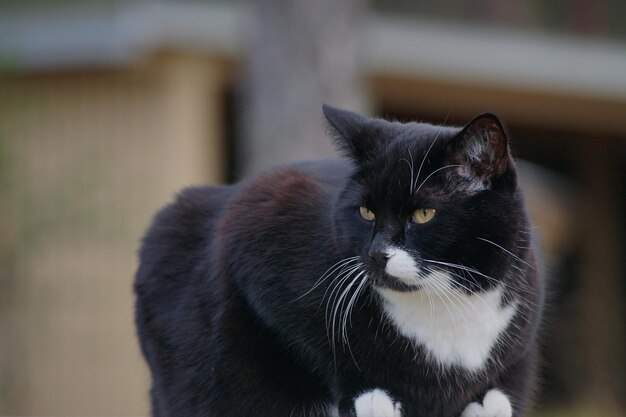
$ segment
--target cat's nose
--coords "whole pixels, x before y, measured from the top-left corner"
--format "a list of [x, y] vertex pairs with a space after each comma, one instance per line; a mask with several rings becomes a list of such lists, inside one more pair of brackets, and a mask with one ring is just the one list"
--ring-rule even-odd
[[369, 254], [370, 257], [380, 266], [384, 268], [385, 267], [387, 262], [390, 257], [390, 255], [387, 251], [383, 250], [378, 250], [370, 249]]

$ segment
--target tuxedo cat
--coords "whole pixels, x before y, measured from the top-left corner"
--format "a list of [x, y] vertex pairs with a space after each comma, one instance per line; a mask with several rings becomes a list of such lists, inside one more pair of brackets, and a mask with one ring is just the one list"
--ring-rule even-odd
[[156, 417], [322, 417], [339, 416], [376, 417], [515, 417], [525, 415], [535, 392], [538, 354], [537, 335], [541, 317], [544, 290], [525, 209], [505, 131], [496, 116], [484, 113], [462, 128], [372, 119], [324, 105], [324, 111], [343, 159], [304, 162], [281, 167], [234, 185], [184, 189], [175, 202], [158, 212], [143, 241], [136, 281], [136, 322], [142, 350], [152, 373], [152, 415]]

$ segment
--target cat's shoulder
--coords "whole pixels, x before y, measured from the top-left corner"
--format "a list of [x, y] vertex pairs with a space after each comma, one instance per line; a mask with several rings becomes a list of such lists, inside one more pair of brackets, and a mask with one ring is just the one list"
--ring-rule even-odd
[[285, 241], [291, 241], [296, 234], [311, 235], [312, 231], [327, 227], [331, 206], [351, 173], [351, 166], [344, 161], [331, 159], [296, 163], [275, 168], [241, 183], [237, 191], [230, 200], [220, 221], [220, 233], [225, 240], [221, 242], [226, 246], [227, 240], [240, 243], [245, 238], [247, 242], [280, 237]]
[[325, 159], [314, 160], [295, 163], [289, 166], [310, 176], [316, 181], [325, 186], [337, 187], [341, 187], [352, 174], [354, 170], [353, 164], [349, 161], [345, 159], [331, 158], [327, 158]]
[[138, 282], [151, 276], [160, 274], [160, 271], [179, 268], [179, 264], [187, 262], [195, 256], [197, 252], [202, 250], [214, 233], [215, 225], [228, 200], [235, 190], [233, 186], [200, 186], [187, 188], [178, 193], [174, 200], [160, 209], [154, 216], [150, 226], [143, 237], [139, 251], [140, 265], [137, 275]]
[[253, 206], [258, 214], [268, 216], [275, 215], [277, 211], [284, 212], [302, 205], [314, 205], [318, 199], [336, 192], [341, 188], [352, 171], [351, 165], [346, 161], [338, 159], [323, 159], [319, 160], [299, 162], [272, 169], [241, 183], [228, 207], [229, 211], [245, 210]]
[[202, 229], [202, 224], [222, 210], [225, 206], [226, 201], [231, 197], [236, 190], [236, 187], [230, 186], [197, 186], [185, 188], [177, 194], [173, 202], [166, 205], [157, 212], [154, 217], [152, 227], [148, 230], [147, 237], [154, 234], [169, 234], [178, 232]]

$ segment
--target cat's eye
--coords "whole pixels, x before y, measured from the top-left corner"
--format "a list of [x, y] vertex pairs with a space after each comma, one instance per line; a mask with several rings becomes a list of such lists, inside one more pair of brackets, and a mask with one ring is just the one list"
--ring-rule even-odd
[[360, 208], [359, 206], [359, 213], [363, 219], [364, 219], [367, 221], [372, 221], [375, 219], [375, 215], [372, 211], [365, 207], [361, 206]]
[[416, 210], [415, 210], [412, 216], [412, 218], [415, 223], [422, 224], [426, 223], [432, 220], [436, 214], [436, 210], [431, 208], [421, 208]]

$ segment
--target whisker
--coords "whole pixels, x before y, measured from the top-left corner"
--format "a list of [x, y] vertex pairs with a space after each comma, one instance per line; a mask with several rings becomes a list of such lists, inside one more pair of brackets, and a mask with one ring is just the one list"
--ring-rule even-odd
[[[456, 298], [466, 304], [466, 307], [471, 307], [473, 311], [469, 311], [469, 308], [466, 308], [466, 311], [471, 314], [475, 314], [480, 313], [476, 305], [472, 304], [465, 294], [461, 292], [455, 292], [452, 287], [451, 292], [452, 295], [456, 294]], [[459, 282], [454, 282], [469, 293], [469, 295], [476, 295], [477, 292]], [[481, 302], [489, 311], [491, 313], [495, 313], [492, 306], [491, 306], [481, 297], [477, 297]], [[447, 271], [452, 275], [465, 280], [467, 279], [453, 272]]]
[[[361, 280], [361, 281], [349, 303], [347, 309], [347, 311], [349, 311], [350, 316], [346, 319], [346, 323], [349, 319], [349, 323], [351, 327], [352, 325], [351, 316], [352, 310], [357, 300], [360, 295], [362, 290], [367, 282], [367, 281], [369, 277], [366, 272]], [[343, 326], [346, 327], [347, 323]]]
[[434, 280], [428, 280], [428, 285], [431, 285], [434, 290], [434, 294], [439, 298], [443, 306], [445, 307], [449, 314], [452, 322], [454, 332], [457, 333], [456, 323], [453, 314], [448, 305], [442, 296], [443, 294], [449, 302], [452, 302], [449, 297], [445, 294], [445, 290], [442, 286], [442, 284]]
[[[347, 263], [341, 267], [334, 280], [334, 281], [326, 290], [322, 298], [322, 302], [329, 290], [333, 285], [333, 283], [339, 282], [338, 281], [345, 275], [343, 274], [348, 274], [352, 272], [354, 269], [358, 268], [358, 264], [353, 264]], [[331, 293], [332, 295], [332, 290]]]
[[[423, 282], [419, 282], [418, 279], [415, 279], [416, 283], [419, 283], [420, 285], [424, 290], [427, 296], [429, 301], [430, 309], [431, 323], [434, 319], [434, 306], [432, 298], [430, 292], [430, 287], [427, 287], [429, 286], [423, 284]], [[433, 272], [428, 268], [422, 268], [429, 272]], [[421, 277], [424, 278], [426, 277]]]
[[430, 145], [425, 154], [419, 166], [417, 175], [415, 178], [415, 183], [411, 185], [413, 189], [417, 183], [418, 180], [421, 173], [421, 171], [430, 151], [437, 140], [441, 131], [441, 129], [440, 129]]
[[518, 261], [523, 263], [528, 266], [534, 270], [536, 270], [536, 268], [532, 265], [520, 258], [516, 255], [503, 247], [492, 241], [481, 237], [476, 238], [487, 243], [491, 244], [500, 249]]
[[331, 276], [334, 272], [342, 267], [354, 262], [360, 258], [359, 256], [353, 256], [355, 257], [346, 258], [337, 262], [326, 271], [316, 282], [309, 290], [300, 296], [290, 301], [290, 303], [297, 301], [304, 297], [313, 291], [323, 282]]
[[454, 164], [452, 165], [447, 165], [439, 168], [435, 170], [426, 177], [422, 182], [415, 192], [417, 193], [430, 177], [431, 177], [436, 173], [444, 169], [458, 167], [462, 166], [458, 164]]
[[[332, 309], [339, 294], [340, 289], [344, 282], [348, 281], [352, 275], [359, 269], [359, 264], [351, 266], [346, 270], [341, 272], [337, 277], [331, 284], [327, 289], [322, 298], [322, 302], [330, 289], [330, 293], [326, 305], [325, 313], [326, 321], [327, 332], [330, 319], [329, 310], [330, 306], [330, 314], [332, 314]], [[334, 297], [333, 294], [337, 294]]]
[[347, 327], [348, 325], [348, 321], [350, 322], [350, 326], [352, 326], [351, 318], [352, 310], [359, 296], [362, 289], [367, 281], [368, 277], [366, 271], [362, 271], [355, 280], [356, 281], [362, 276], [361, 280], [348, 303], [344, 311], [342, 323], [342, 342], [346, 345], [356, 367], [360, 370], [360, 368], [355, 357], [350, 345]]
[[513, 289], [530, 294], [534, 294], [536, 292], [526, 284], [522, 286], [502, 281], [487, 275], [473, 268], [467, 267], [463, 265], [427, 259], [423, 261], [435, 264], [442, 265], [452, 268], [463, 270], [471, 274], [473, 273], [483, 277], [491, 282], [496, 283], [500, 283]]
[[409, 195], [412, 195], [413, 193], [414, 170], [414, 167], [412, 154], [410, 149], [408, 150], [409, 154], [409, 161], [405, 158], [401, 158], [401, 160], [405, 161], [407, 164], [409, 168], [410, 172], [410, 181], [409, 186], [410, 184], [409, 191]]
[[[471, 276], [476, 284], [476, 280], [472, 275], [472, 273], [482, 276], [496, 284], [516, 290], [520, 292], [530, 294], [531, 296], [535, 294], [535, 291], [527, 285], [520, 286], [509, 282], [501, 281], [487, 275], [483, 274], [479, 271], [462, 265], [425, 259], [424, 261], [436, 264], [440, 264], [452, 268], [460, 270], [463, 273], [467, 272]], [[538, 304], [528, 299], [524, 298], [521, 301], [525, 304], [526, 308], [534, 312]], [[448, 272], [468, 282], [470, 281], [466, 277], [455, 274], [451, 271]]]
[[[336, 339], [335, 334], [335, 323], [338, 316], [337, 316], [340, 311], [347, 295], [360, 276], [358, 273], [355, 278], [353, 278], [336, 300], [336, 301], [332, 310], [331, 329], [331, 342], [334, 348]], [[337, 320], [337, 331], [340, 332], [341, 330], [341, 323]], [[352, 353], [350, 348], [348, 344], [348, 350]], [[341, 317], [341, 314], [338, 315]]]
[[[360, 270], [354, 278], [346, 288], [342, 294], [342, 298], [340, 302], [338, 302], [335, 313], [339, 313], [337, 324], [338, 332], [341, 333], [342, 340], [345, 344], [347, 339], [346, 329], [344, 326], [344, 317], [347, 312], [350, 305], [350, 299], [349, 292], [356, 284], [366, 271]], [[342, 311], [342, 306], [345, 306]], [[357, 292], [355, 291], [352, 296]]]
[[[474, 312], [470, 310], [471, 304], [468, 299], [464, 297], [462, 293], [455, 291], [453, 286], [446, 282], [440, 277], [436, 274], [431, 276], [431, 280], [432, 279], [440, 284], [447, 295], [457, 301], [460, 306], [463, 307], [468, 314], [472, 314]], [[452, 302], [453, 306], [458, 313], [461, 314], [461, 312], [458, 308], [457, 303]]]
[[[326, 304], [325, 315], [325, 323], [328, 339], [332, 346], [333, 354], [335, 354], [334, 333], [331, 338], [332, 326], [332, 312], [335, 306], [336, 301], [343, 283], [348, 282], [350, 278], [358, 269], [358, 265], [357, 265], [339, 275], [335, 281], [331, 285], [327, 291], [332, 287]], [[323, 300], [326, 296], [326, 292], [322, 299]]]

